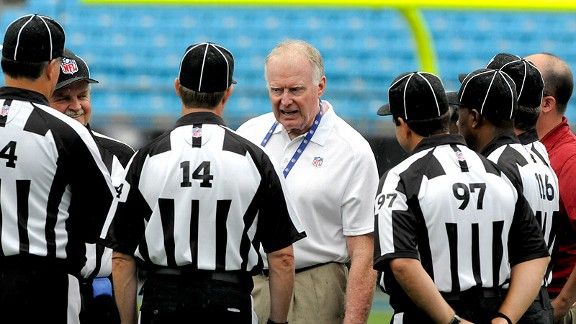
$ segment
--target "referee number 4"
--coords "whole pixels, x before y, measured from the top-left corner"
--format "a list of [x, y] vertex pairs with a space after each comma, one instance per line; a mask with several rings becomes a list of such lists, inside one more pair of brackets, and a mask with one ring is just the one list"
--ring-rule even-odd
[[6, 167], [15, 168], [15, 162], [17, 159], [17, 157], [15, 153], [16, 147], [16, 141], [10, 141], [5, 147], [0, 150], [0, 158], [8, 160], [6, 162]]
[[460, 204], [459, 209], [464, 210], [467, 206], [470, 201], [471, 196], [472, 192], [477, 194], [477, 198], [476, 209], [483, 209], [483, 201], [486, 188], [486, 183], [472, 183], [468, 184], [462, 183], [454, 183], [452, 187], [453, 193], [455, 198], [462, 201], [461, 206]]

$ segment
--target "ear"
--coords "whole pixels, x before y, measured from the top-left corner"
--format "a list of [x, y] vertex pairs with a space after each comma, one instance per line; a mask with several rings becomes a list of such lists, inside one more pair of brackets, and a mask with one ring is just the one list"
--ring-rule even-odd
[[555, 97], [551, 96], [544, 96], [542, 97], [541, 106], [541, 113], [548, 113], [555, 109], [556, 105], [556, 101]]
[[231, 84], [225, 91], [224, 95], [222, 99], [222, 105], [224, 105], [231, 96], [234, 90], [234, 84]]
[[58, 80], [60, 73], [60, 59], [53, 59], [46, 65], [45, 70], [46, 77], [50, 80]]
[[483, 119], [480, 113], [475, 109], [469, 109], [469, 115], [471, 119], [471, 126], [474, 128], [478, 128], [482, 125]]
[[322, 76], [318, 85], [318, 97], [320, 98], [323, 94], [326, 88], [326, 83], [327, 81], [325, 76]]
[[180, 83], [178, 78], [175, 78], [174, 84], [174, 88], [177, 96], [180, 97], [181, 97], [180, 92]]
[[399, 126], [398, 126], [402, 135], [406, 138], [408, 139], [410, 136], [412, 132], [407, 123], [401, 117], [397, 117], [397, 119]]

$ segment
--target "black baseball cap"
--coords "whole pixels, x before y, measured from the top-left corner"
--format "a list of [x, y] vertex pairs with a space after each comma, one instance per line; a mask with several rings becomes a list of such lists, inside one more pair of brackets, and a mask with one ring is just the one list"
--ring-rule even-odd
[[379, 108], [377, 113], [382, 116], [391, 115], [395, 118], [402, 117], [405, 121], [430, 119], [441, 116], [448, 111], [448, 101], [444, 87], [441, 81], [436, 75], [426, 72], [411, 72], [404, 73], [395, 78], [388, 90], [389, 103], [384, 105]]
[[446, 94], [448, 102], [449, 105], [454, 106], [459, 106], [458, 93], [457, 91], [447, 91]]
[[65, 37], [64, 31], [60, 24], [49, 17], [36, 14], [28, 14], [17, 19], [8, 26], [4, 36], [2, 51], [2, 57], [10, 60], [22, 62], [45, 62], [62, 56], [64, 47]]
[[527, 107], [532, 108], [540, 106], [544, 87], [544, 82], [541, 74], [533, 63], [513, 54], [503, 53], [499, 53], [492, 58], [486, 68], [496, 69], [500, 69], [509, 75], [514, 80], [518, 97], [518, 104]]
[[85, 61], [80, 57], [76, 55], [69, 49], [64, 49], [62, 57], [61, 69], [58, 81], [55, 88], [57, 90], [67, 86], [74, 82], [83, 80], [89, 83], [100, 83], [96, 80], [90, 78], [90, 74], [89, 69]]
[[205, 93], [223, 92], [232, 84], [237, 82], [233, 79], [234, 65], [234, 60], [232, 54], [225, 48], [219, 45], [208, 42], [191, 45], [187, 48], [180, 65], [179, 80], [181, 85], [193, 91]]
[[517, 107], [517, 98], [516, 85], [511, 77], [501, 70], [481, 68], [470, 73], [464, 78], [458, 93], [459, 107], [477, 109], [481, 115], [485, 116], [490, 120], [512, 120]]

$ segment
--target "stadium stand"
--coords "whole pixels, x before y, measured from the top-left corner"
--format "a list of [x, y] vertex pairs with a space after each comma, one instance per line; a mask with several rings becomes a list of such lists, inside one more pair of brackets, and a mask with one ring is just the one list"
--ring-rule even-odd
[[[263, 61], [268, 50], [284, 38], [302, 38], [315, 44], [323, 52], [328, 80], [326, 98], [333, 102], [340, 115], [347, 119], [368, 136], [379, 136], [391, 123], [375, 113], [378, 106], [387, 101], [387, 86], [398, 73], [420, 69], [410, 28], [400, 13], [392, 9], [288, 8], [134, 5], [87, 5], [78, 0], [28, 0], [23, 7], [6, 6], [0, 13], [0, 28], [4, 29], [14, 19], [26, 13], [35, 12], [53, 16], [63, 23], [68, 36], [67, 45], [89, 62], [94, 77], [102, 82], [93, 88], [93, 105], [97, 111], [94, 123], [105, 125], [120, 121], [141, 128], [157, 128], [177, 117], [179, 104], [173, 93], [173, 81], [178, 71], [179, 59], [188, 44], [209, 40], [226, 45], [235, 54], [237, 87], [225, 114], [230, 126], [234, 128], [247, 118], [270, 110], [263, 75]], [[506, 51], [520, 55], [541, 51], [554, 52], [576, 66], [576, 47], [567, 45], [576, 43], [576, 15], [572, 13], [547, 12], [428, 10], [423, 12], [437, 55], [439, 73], [448, 89], [458, 89], [457, 74], [481, 67], [496, 53]], [[576, 121], [576, 109], [571, 102], [571, 120]]]

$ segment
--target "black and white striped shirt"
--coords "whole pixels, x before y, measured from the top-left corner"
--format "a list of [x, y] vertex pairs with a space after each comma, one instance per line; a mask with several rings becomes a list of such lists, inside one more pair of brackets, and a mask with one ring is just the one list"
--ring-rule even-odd
[[473, 287], [501, 287], [509, 277], [509, 263], [513, 265], [528, 260], [549, 256], [537, 223], [526, 200], [495, 164], [466, 147], [462, 136], [440, 135], [423, 139], [411, 156], [391, 169], [382, 177], [375, 203], [376, 223], [375, 253], [374, 268], [382, 272], [380, 284], [384, 290], [390, 294], [390, 303], [398, 311], [413, 304], [396, 281], [388, 266], [390, 260], [396, 258], [418, 258], [440, 292], [453, 293], [467, 290]]
[[[545, 147], [539, 142], [535, 130], [524, 133], [522, 137], [525, 145], [511, 132], [497, 137], [484, 148], [481, 153], [497, 164], [509, 178], [518, 183], [525, 197], [529, 203], [536, 218], [541, 227], [542, 233], [551, 255], [554, 246], [559, 209], [559, 189], [557, 176], [551, 167]], [[547, 286], [551, 279], [551, 272], [552, 266], [550, 263], [542, 285]]]
[[[112, 183], [116, 190], [116, 197], [120, 199], [122, 192], [122, 184], [125, 174], [125, 168], [134, 153], [133, 149], [125, 143], [92, 130], [88, 124], [88, 127], [97, 145], [104, 163], [112, 178]], [[112, 250], [99, 243], [95, 244], [87, 243], [86, 248], [86, 255], [87, 261], [81, 273], [83, 278], [105, 277], [110, 275], [112, 270]]]
[[137, 151], [128, 167], [124, 189], [128, 191], [126, 201], [120, 203], [107, 236], [107, 245], [117, 251], [134, 256], [144, 262], [144, 267], [155, 267], [186, 268], [192, 270], [232, 271], [237, 270], [256, 273], [262, 269], [262, 260], [258, 251], [260, 243], [267, 253], [286, 247], [305, 236], [304, 232], [293, 223], [285, 199], [280, 178], [269, 158], [260, 148], [224, 126], [222, 119], [213, 113], [199, 112], [186, 115], [178, 120], [174, 129], [160, 136], [150, 144]]
[[85, 262], [85, 242], [96, 242], [108, 212], [114, 212], [116, 202], [110, 176], [103, 163], [95, 143], [87, 129], [79, 123], [49, 107], [47, 99], [39, 93], [4, 86], [0, 91], [0, 165], [0, 202], [1, 206], [0, 239], [0, 262], [30, 263], [40, 267], [44, 265], [59, 268], [78, 277]]

